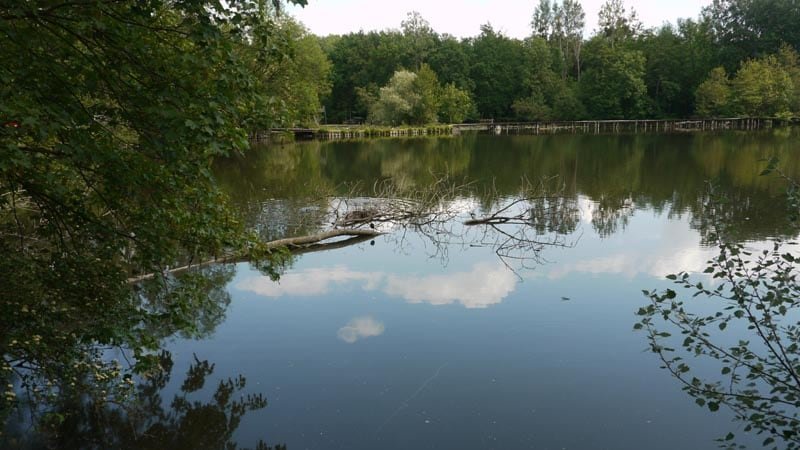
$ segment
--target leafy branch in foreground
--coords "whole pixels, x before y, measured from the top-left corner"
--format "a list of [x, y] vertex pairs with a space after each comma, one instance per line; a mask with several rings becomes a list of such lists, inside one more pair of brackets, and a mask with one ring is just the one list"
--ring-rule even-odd
[[[698, 299], [691, 303], [683, 300], [675, 290], [643, 291], [651, 303], [638, 311], [639, 321], [634, 328], [645, 332], [651, 349], [660, 359], [665, 369], [682, 384], [683, 390], [695, 399], [696, 403], [714, 412], [724, 406], [731, 410], [737, 419], [745, 424], [744, 431], [765, 435], [764, 446], [786, 449], [800, 449], [800, 286], [797, 281], [799, 271], [796, 243], [774, 239], [768, 248], [757, 249], [740, 243], [732, 243], [716, 234], [719, 255], [708, 261], [703, 277], [683, 272], [666, 277]], [[730, 433], [718, 441], [726, 448], [736, 448], [736, 435]]]
[[[0, 331], [0, 378], [6, 387], [0, 402], [0, 419], [5, 420], [17, 405], [16, 391], [33, 393], [35, 399], [47, 399], [83, 382], [95, 386], [109, 402], [127, 395], [127, 389], [105, 389], [106, 385], [119, 386], [124, 377], [159, 365], [153, 358], [164, 337], [180, 332], [192, 336], [217, 323], [226, 304], [225, 297], [208, 293], [219, 288], [214, 279], [158, 277], [154, 295], [143, 295], [127, 282], [130, 276], [159, 271], [187, 260], [200, 260], [236, 249], [266, 260], [274, 256], [241, 222], [210, 169], [214, 158], [248, 150], [247, 132], [271, 125], [290, 113], [265, 74], [252, 68], [280, 68], [290, 56], [292, 44], [281, 31], [275, 9], [266, 2], [243, 0], [138, 1], [134, 0], [59, 2], [33, 0], [0, 4], [0, 153]], [[108, 364], [106, 349], [127, 349], [136, 360], [128, 364]]]
[[[765, 445], [772, 443], [776, 438], [784, 440], [787, 448], [800, 448], [800, 329], [797, 324], [797, 307], [800, 300], [800, 287], [797, 283], [798, 272], [793, 254], [783, 251], [783, 243], [777, 241], [772, 249], [764, 250], [755, 255], [740, 244], [720, 244], [720, 256], [710, 261], [706, 270], [719, 284], [712, 288], [684, 273], [668, 276], [679, 286], [694, 291], [694, 297], [703, 296], [714, 302], [715, 312], [704, 314], [690, 312], [684, 301], [679, 300], [677, 292], [669, 289], [663, 292], [645, 292], [652, 303], [637, 312], [642, 318], [635, 328], [645, 330], [652, 350], [660, 357], [664, 367], [683, 384], [683, 389], [700, 404], [715, 412], [723, 405], [729, 407], [740, 420], [747, 422], [745, 430], [768, 434]], [[712, 360], [713, 368], [722, 376], [710, 377], [702, 368], [696, 371], [690, 368], [688, 359], [672, 347], [678, 344], [685, 355]], [[728, 329], [751, 336], [753, 340], [739, 340], [735, 343], [726, 344], [720, 333]], [[670, 325], [671, 333], [656, 328], [655, 321], [660, 317]]]

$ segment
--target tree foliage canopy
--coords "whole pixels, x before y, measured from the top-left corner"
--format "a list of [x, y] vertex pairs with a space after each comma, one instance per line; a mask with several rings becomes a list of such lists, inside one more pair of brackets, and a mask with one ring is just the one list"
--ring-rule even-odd
[[368, 121], [375, 124], [386, 125], [419, 125], [436, 123], [440, 116], [445, 117], [450, 120], [463, 120], [473, 109], [471, 100], [467, 92], [456, 87], [451, 83], [441, 87], [437, 75], [427, 64], [423, 64], [417, 72], [402, 70], [396, 72], [385, 87], [380, 88], [378, 96], [372, 99], [368, 99], [369, 107]]
[[698, 113], [715, 116], [733, 114], [762, 117], [788, 116], [799, 110], [798, 95], [800, 88], [800, 67], [798, 53], [790, 47], [784, 45], [777, 54], [744, 61], [732, 79], [728, 79], [724, 67], [714, 68], [707, 80], [700, 85], [696, 93]]
[[[608, 0], [602, 4], [598, 28], [590, 38], [585, 37], [586, 13], [579, 0], [541, 0], [533, 6], [530, 37], [523, 40], [509, 38], [486, 23], [477, 36], [461, 40], [437, 33], [419, 13], [410, 13], [399, 31], [358, 33], [337, 37], [327, 51], [333, 66], [333, 90], [325, 103], [332, 121], [342, 121], [354, 116], [366, 117], [368, 105], [358, 93], [368, 92], [374, 97], [398, 69], [416, 71], [424, 64], [429, 65], [443, 84], [452, 83], [457, 87], [468, 91], [476, 106], [475, 118], [510, 120], [552, 119], [675, 118], [703, 115], [709, 110], [698, 108], [696, 92], [714, 67], [724, 67], [729, 74], [735, 74], [744, 61], [778, 54], [783, 44], [797, 49], [798, 8], [793, 0], [718, 0], [705, 9], [699, 18], [682, 20], [653, 29], [643, 27], [634, 10], [622, 0]], [[798, 94], [796, 89], [775, 95], [791, 98], [789, 110], [776, 112], [798, 114]], [[623, 84], [632, 89], [621, 102], [628, 105], [612, 105]], [[753, 108], [735, 108], [731, 104], [730, 113], [744, 114]], [[598, 84], [601, 75], [612, 81], [609, 85]], [[562, 80], [544, 83], [553, 73]], [[617, 61], [610, 72], [602, 64]], [[757, 107], [771, 115], [774, 107]], [[773, 80], [777, 89], [788, 84]], [[547, 52], [541, 53], [541, 41], [546, 44]], [[595, 72], [585, 81], [584, 72]], [[642, 92], [640, 79], [646, 88]]]
[[[0, 49], [0, 270], [6, 276], [0, 296], [0, 324], [4, 357], [0, 373], [5, 378], [15, 371], [31, 389], [40, 381], [54, 390], [91, 379], [99, 386], [116, 386], [124, 371], [101, 358], [104, 346], [124, 347], [134, 354], [138, 371], [146, 371], [161, 337], [179, 332], [197, 336], [222, 319], [226, 297], [215, 290], [214, 277], [158, 277], [152, 290], [135, 289], [127, 280], [137, 273], [162, 272], [166, 267], [227, 252], [245, 252], [257, 258], [267, 257], [256, 236], [246, 230], [210, 171], [214, 158], [248, 150], [248, 132], [296, 118], [313, 99], [284, 97], [289, 82], [301, 87], [303, 81], [282, 72], [313, 65], [295, 58], [294, 46], [303, 42], [302, 32], [276, 15], [277, 2], [188, 0], [179, 2], [105, 1], [68, 2], [34, 1], [4, 3], [0, 8], [0, 31], [4, 44]], [[110, 397], [117, 390], [104, 389]]]

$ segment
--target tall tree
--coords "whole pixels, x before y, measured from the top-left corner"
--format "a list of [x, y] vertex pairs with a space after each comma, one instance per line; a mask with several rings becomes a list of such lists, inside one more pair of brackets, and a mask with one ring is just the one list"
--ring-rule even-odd
[[736, 112], [749, 116], [770, 117], [789, 114], [794, 94], [794, 86], [790, 77], [778, 58], [774, 55], [770, 55], [763, 58], [745, 61], [732, 81], [732, 87], [735, 97]]
[[534, 11], [531, 23], [531, 25], [533, 32], [533, 36], [545, 39], [549, 39], [553, 33], [554, 23], [554, 6], [552, 6], [550, 0], [540, 0]]
[[422, 64], [428, 61], [429, 56], [435, 46], [436, 34], [430, 25], [428, 21], [423, 18], [419, 12], [413, 11], [407, 14], [407, 18], [401, 22], [401, 29], [408, 44], [408, 54], [414, 70], [419, 70]]
[[668, 24], [656, 30], [645, 32], [635, 41], [628, 45], [632, 48], [642, 51], [646, 58], [646, 74], [645, 79], [652, 108], [651, 112], [656, 117], [669, 118], [690, 116], [694, 110], [695, 92], [715, 64], [714, 50], [706, 25], [692, 20], [680, 20], [676, 26]]
[[563, 31], [566, 41], [567, 55], [565, 55], [565, 66], [574, 66], [577, 79], [580, 80], [581, 76], [581, 54], [583, 43], [583, 34], [585, 26], [585, 12], [581, 4], [578, 0], [564, 0], [560, 10], [562, 17]]
[[561, 68], [561, 75], [564, 80], [573, 69], [576, 78], [580, 79], [581, 67], [581, 51], [583, 43], [583, 33], [585, 26], [585, 13], [582, 6], [578, 0], [564, 0], [560, 3], [554, 0], [552, 3], [546, 0], [541, 0], [535, 10], [531, 24], [533, 31], [532, 37], [544, 39], [551, 43], [558, 51], [562, 61]]
[[440, 95], [441, 88], [437, 75], [427, 64], [423, 64], [417, 72], [417, 76], [414, 82], [414, 90], [419, 98], [418, 102], [413, 106], [410, 122], [416, 124], [429, 124], [438, 122], [438, 112], [441, 104]]
[[800, 48], [800, 7], [797, 0], [714, 0], [704, 11], [704, 16], [711, 23], [724, 64], [729, 71], [733, 71], [742, 59], [757, 57], [776, 52], [784, 42], [795, 48]]
[[474, 113], [474, 104], [468, 92], [455, 86], [454, 84], [450, 83], [445, 85], [441, 91], [440, 98], [440, 105], [439, 116], [441, 121], [452, 124], [462, 122]]
[[332, 64], [332, 91], [325, 104], [331, 120], [341, 122], [354, 117], [367, 117], [367, 105], [360, 101], [356, 92], [358, 88], [367, 89], [377, 92], [379, 86], [384, 86], [398, 69], [406, 65], [403, 37], [399, 32], [361, 32], [344, 35], [335, 42], [328, 56]]
[[793, 89], [793, 97], [792, 95], [790, 110], [795, 113], [800, 114], [800, 56], [795, 49], [788, 45], [783, 45], [777, 55], [779, 62], [791, 80]]
[[723, 117], [731, 114], [731, 90], [730, 81], [724, 68], [719, 67], [712, 70], [707, 80], [702, 83], [698, 88], [696, 94], [696, 110], [698, 114], [704, 117]]
[[489, 24], [481, 26], [481, 34], [472, 40], [471, 59], [471, 77], [475, 85], [474, 98], [479, 113], [486, 118], [504, 119], [513, 117], [512, 104], [524, 90], [525, 66], [525, 49], [522, 42], [507, 37], [495, 31]]
[[286, 108], [286, 112], [276, 122], [282, 125], [287, 126], [301, 125], [306, 126], [318, 124], [320, 119], [321, 99], [330, 93], [331, 63], [321, 47], [319, 39], [311, 34], [301, 25], [287, 16], [282, 16], [277, 22], [278, 30], [287, 43], [287, 54], [282, 63], [272, 68], [262, 63], [255, 63], [255, 71], [263, 76], [265, 83], [264, 89], [280, 97]]
[[535, 38], [526, 41], [525, 50], [526, 63], [525, 80], [525, 92], [514, 103], [512, 107], [518, 118], [526, 120], [566, 120], [583, 118], [583, 108], [575, 94], [574, 85], [571, 81], [564, 80], [554, 67], [550, 46], [542, 38]]
[[646, 113], [646, 85], [644, 80], [646, 60], [640, 51], [626, 49], [620, 46], [614, 47], [602, 37], [596, 37], [587, 44], [587, 68], [581, 84], [581, 94], [583, 102], [589, 110], [591, 117], [611, 119], [629, 119], [643, 117]]
[[472, 90], [474, 84], [470, 76], [470, 47], [468, 42], [460, 41], [453, 36], [443, 35], [437, 41], [436, 45], [428, 59], [428, 63], [433, 70], [437, 73], [441, 82], [445, 84], [453, 83], [461, 89]]
[[624, 5], [623, 0], [606, 0], [600, 9], [598, 22], [600, 35], [608, 39], [611, 44], [612, 48], [620, 42], [635, 36], [642, 31], [642, 26], [634, 9], [632, 7], [629, 13]]

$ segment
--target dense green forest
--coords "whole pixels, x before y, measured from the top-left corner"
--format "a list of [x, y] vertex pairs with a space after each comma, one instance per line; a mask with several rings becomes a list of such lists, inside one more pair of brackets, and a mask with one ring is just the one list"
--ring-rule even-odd
[[482, 26], [479, 35], [464, 40], [438, 33], [417, 13], [410, 13], [399, 29], [316, 38], [330, 63], [330, 93], [323, 98], [328, 123], [364, 120], [381, 124], [444, 122], [485, 119], [506, 120], [540, 120], [672, 118], [743, 115], [756, 116], [785, 116], [800, 111], [800, 65], [795, 51], [800, 45], [800, 10], [795, 0], [715, 0], [699, 17], [645, 30], [634, 11], [618, 0], [608, 0], [600, 10], [599, 27], [587, 40], [585, 12], [578, 0], [543, 0], [520, 14], [531, 14], [531, 35], [523, 40], [506, 37], [488, 24]]

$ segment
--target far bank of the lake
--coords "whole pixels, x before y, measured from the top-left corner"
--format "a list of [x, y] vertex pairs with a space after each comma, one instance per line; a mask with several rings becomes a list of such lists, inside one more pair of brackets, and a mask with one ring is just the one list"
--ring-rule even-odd
[[741, 118], [673, 119], [655, 120], [595, 120], [571, 121], [507, 122], [484, 121], [472, 123], [450, 124], [433, 124], [413, 126], [404, 125], [395, 127], [366, 125], [329, 125], [313, 128], [296, 127], [292, 128], [277, 128], [251, 133], [251, 141], [258, 142], [316, 139], [328, 140], [391, 137], [402, 137], [456, 135], [466, 132], [476, 132], [493, 133], [498, 135], [511, 134], [593, 134], [626, 133], [658, 133], [736, 130], [757, 130], [800, 125], [800, 118], [768, 118], [747, 117]]

